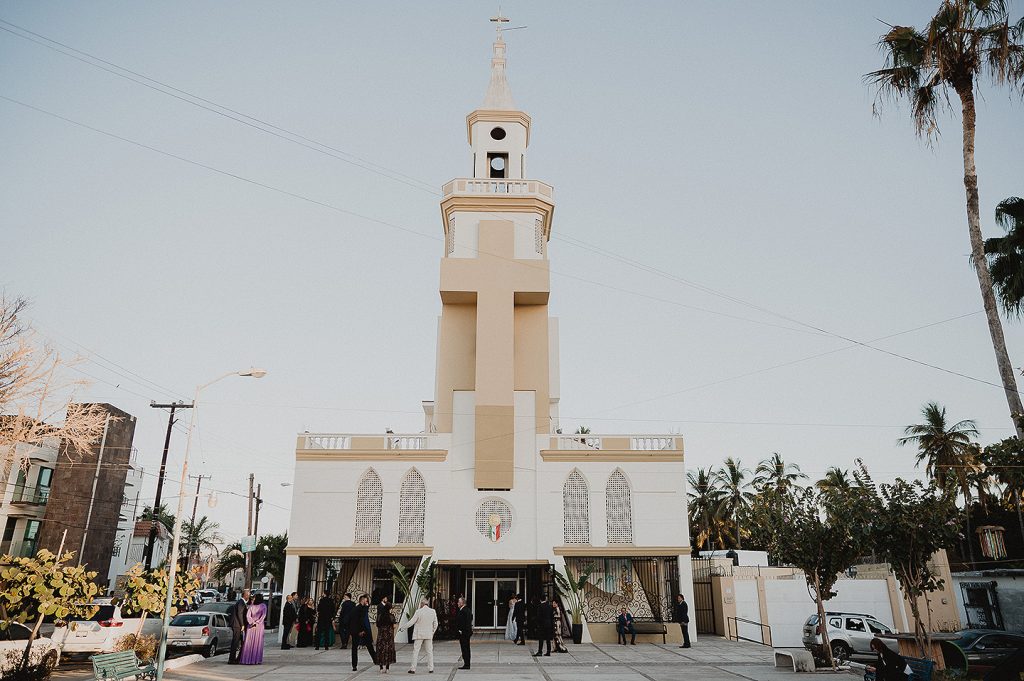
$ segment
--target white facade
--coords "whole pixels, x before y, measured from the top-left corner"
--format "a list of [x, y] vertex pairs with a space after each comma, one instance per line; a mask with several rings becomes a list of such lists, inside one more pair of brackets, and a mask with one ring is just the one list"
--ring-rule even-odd
[[[108, 584], [112, 587], [116, 584], [118, 576], [125, 574], [130, 568], [143, 561], [143, 553], [146, 537], [140, 543], [135, 536], [136, 519], [141, 510], [140, 501], [145, 469], [132, 462], [127, 471], [117, 531], [108, 573]], [[166, 555], [167, 549], [165, 540], [163, 553], [155, 553], [155, 555]]]
[[57, 464], [59, 451], [59, 441], [54, 439], [41, 446], [35, 446], [19, 443], [13, 449], [7, 448], [0, 460], [4, 461], [0, 476], [0, 526], [3, 532], [0, 542], [0, 555], [7, 554], [18, 556], [35, 555], [39, 530], [44, 517], [54, 468]]

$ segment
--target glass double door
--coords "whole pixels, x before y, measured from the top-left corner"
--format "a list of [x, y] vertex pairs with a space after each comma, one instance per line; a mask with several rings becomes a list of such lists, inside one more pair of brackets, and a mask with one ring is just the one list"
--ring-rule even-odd
[[478, 628], [505, 628], [509, 612], [509, 601], [516, 593], [521, 593], [522, 579], [518, 576], [505, 577], [491, 576], [474, 576], [468, 578], [472, 600], [471, 604], [474, 617], [474, 626]]

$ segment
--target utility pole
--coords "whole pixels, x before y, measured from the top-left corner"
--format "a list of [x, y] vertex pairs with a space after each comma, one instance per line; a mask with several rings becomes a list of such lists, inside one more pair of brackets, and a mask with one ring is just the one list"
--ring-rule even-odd
[[258, 546], [258, 530], [260, 509], [263, 503], [261, 496], [261, 484], [257, 484], [255, 498], [254, 500], [255, 504], [253, 531], [253, 535], [256, 537]]
[[[195, 529], [195, 521], [201, 484], [204, 479], [212, 479], [212, 476], [206, 475], [201, 475], [195, 476], [189, 475], [190, 479], [194, 478], [197, 479], [196, 495], [194, 501], [190, 524], [191, 533], [194, 535]], [[189, 567], [194, 545], [190, 536], [190, 540], [186, 554], [184, 568], [183, 572], [187, 573]]]
[[175, 422], [175, 410], [180, 409], [190, 409], [194, 407], [194, 403], [186, 404], [180, 401], [168, 404], [161, 404], [151, 401], [151, 408], [170, 409], [170, 412], [158, 477], [156, 493], [152, 508], [153, 516], [149, 535], [144, 552], [144, 564], [147, 571], [151, 570], [157, 531], [158, 518], [157, 513], [161, 503], [161, 498], [172, 429]]
[[[254, 490], [254, 474], [250, 473], [248, 481], [249, 490], [248, 501], [247, 536], [252, 536], [253, 532], [253, 512]], [[245, 582], [242, 589], [247, 589], [251, 587], [252, 565], [253, 552], [245, 552]]]

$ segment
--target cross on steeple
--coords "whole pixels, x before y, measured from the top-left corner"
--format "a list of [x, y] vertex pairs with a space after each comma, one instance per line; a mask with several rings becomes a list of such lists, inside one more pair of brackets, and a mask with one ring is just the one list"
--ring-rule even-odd
[[502, 24], [511, 21], [508, 17], [503, 16], [499, 5], [498, 14], [494, 17], [490, 18], [490, 21], [496, 23], [496, 28], [497, 38], [500, 42], [502, 39]]

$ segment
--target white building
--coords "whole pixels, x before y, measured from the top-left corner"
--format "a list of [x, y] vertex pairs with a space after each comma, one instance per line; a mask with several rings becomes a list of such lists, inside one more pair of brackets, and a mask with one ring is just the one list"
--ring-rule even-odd
[[0, 456], [0, 461], [4, 461], [0, 476], [0, 526], [4, 529], [0, 541], [0, 555], [7, 554], [15, 556], [35, 556], [40, 528], [43, 521], [50, 492], [54, 469], [57, 464], [60, 440], [53, 438], [40, 447], [21, 443], [14, 445], [14, 455], [10, 457], [10, 448]]
[[[562, 435], [559, 428], [558, 320], [548, 317], [549, 281], [548, 249], [555, 203], [551, 186], [524, 174], [532, 120], [514, 105], [505, 74], [505, 44], [499, 31], [493, 50], [490, 83], [482, 106], [467, 115], [466, 127], [474, 175], [445, 183], [441, 208], [445, 245], [441, 260], [435, 396], [424, 404], [424, 431], [419, 434], [300, 434], [296, 446], [296, 467], [284, 590], [317, 597], [325, 592], [397, 596], [389, 573], [392, 560], [414, 568], [423, 557], [433, 557], [440, 567], [439, 597], [468, 596], [477, 628], [504, 627], [509, 596], [521, 592], [532, 606], [540, 593], [553, 591], [553, 573], [594, 564], [584, 640], [615, 640], [612, 623], [620, 605], [627, 605], [638, 618], [670, 619], [672, 597], [681, 590], [693, 602], [682, 437], [656, 434]], [[681, 639], [678, 627], [669, 627], [669, 636]]]
[[[133, 450], [133, 459], [127, 469], [124, 490], [119, 514], [118, 523], [108, 574], [108, 583], [112, 588], [117, 582], [117, 577], [124, 574], [137, 563], [143, 562], [143, 552], [148, 533], [149, 523], [146, 523], [146, 534], [140, 543], [136, 536], [136, 519], [142, 510], [140, 502], [145, 470], [135, 462]], [[167, 555], [166, 538], [164, 538], [164, 551], [153, 555]]]

